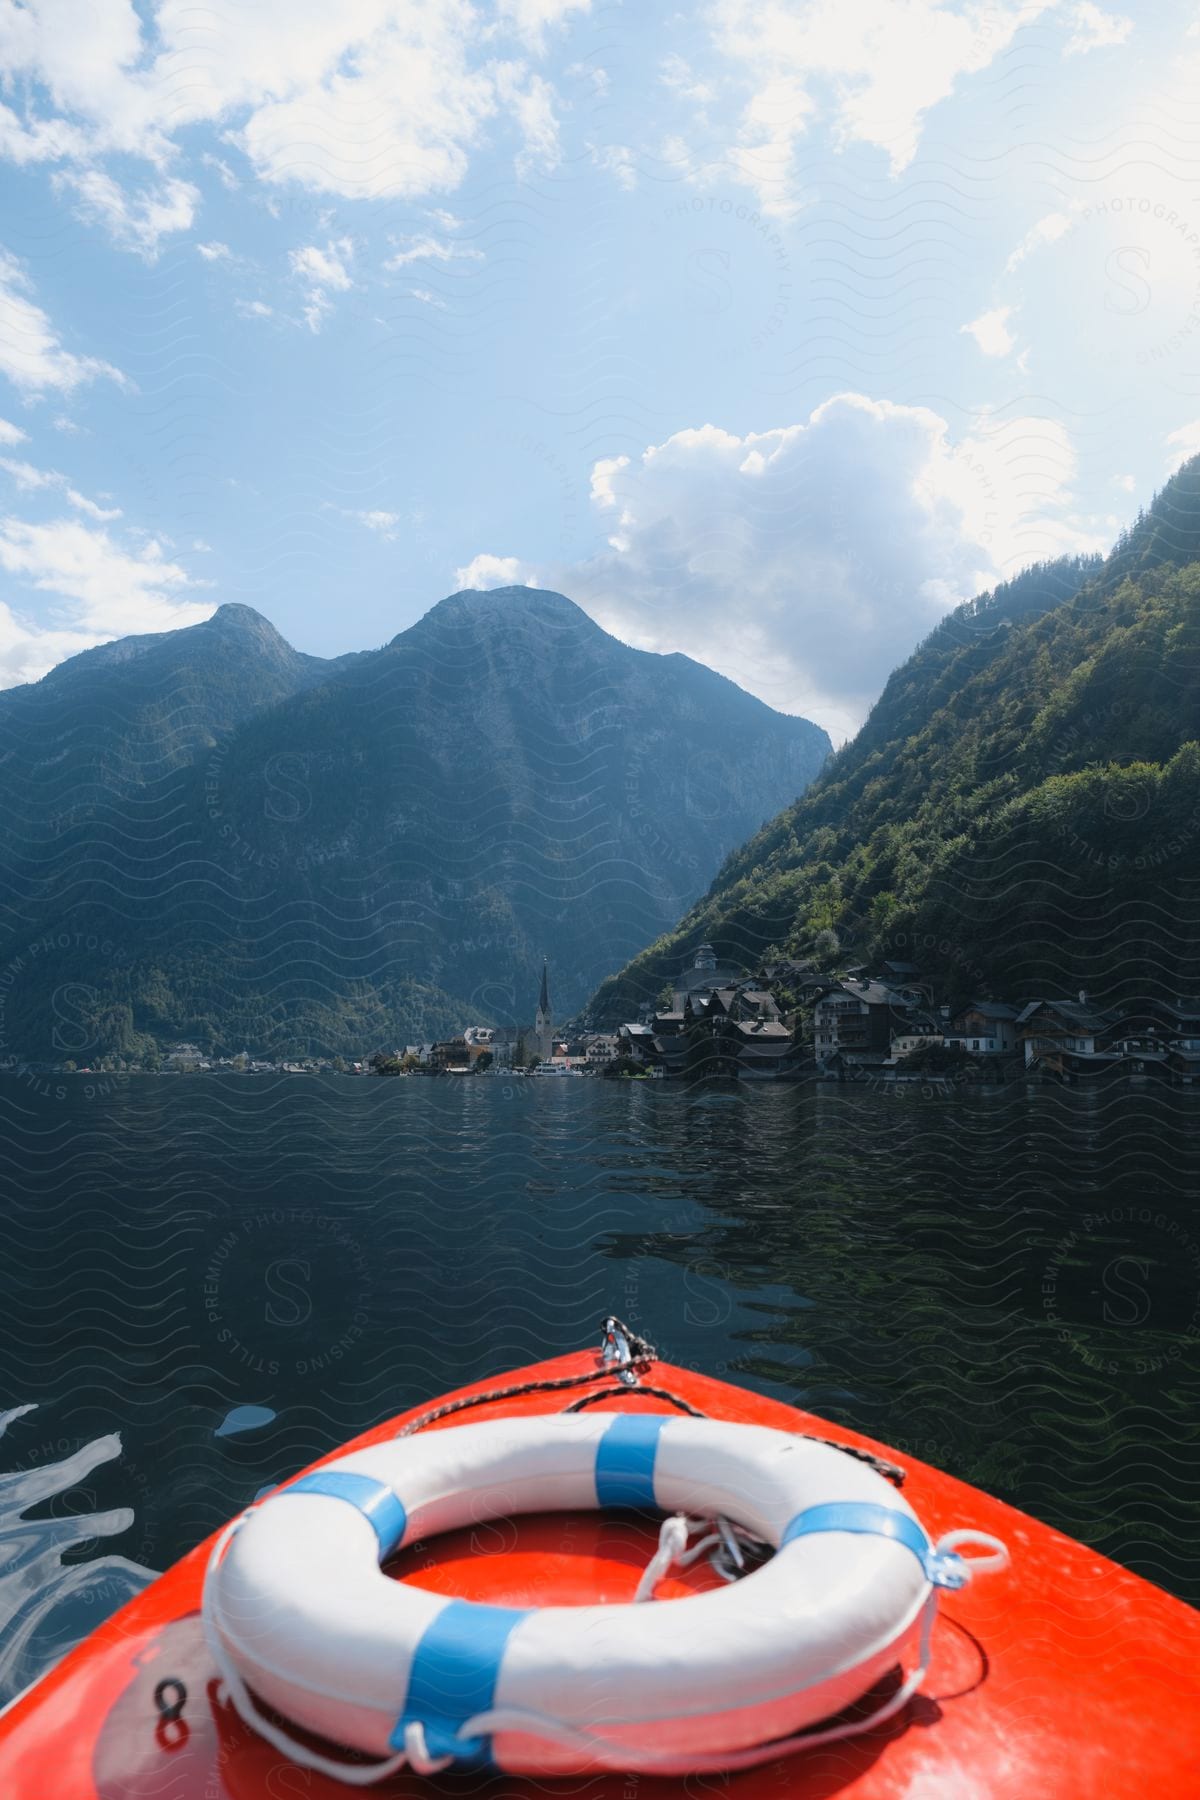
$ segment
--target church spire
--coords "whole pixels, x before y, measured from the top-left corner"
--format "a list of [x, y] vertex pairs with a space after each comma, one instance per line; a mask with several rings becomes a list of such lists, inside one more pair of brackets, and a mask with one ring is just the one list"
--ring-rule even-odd
[[539, 999], [534, 1030], [537, 1056], [546, 1061], [554, 1055], [553, 1025], [548, 987], [548, 964], [544, 959]]

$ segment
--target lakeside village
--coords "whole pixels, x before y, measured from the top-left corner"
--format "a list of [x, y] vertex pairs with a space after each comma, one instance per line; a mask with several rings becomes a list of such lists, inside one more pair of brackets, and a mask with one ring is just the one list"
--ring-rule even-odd
[[[1036, 997], [1017, 1005], [979, 998], [956, 1010], [938, 1002], [917, 965], [893, 960], [832, 975], [791, 960], [770, 962], [754, 973], [719, 959], [711, 946], [704, 943], [658, 1002], [615, 1030], [555, 1029], [546, 966], [543, 970], [535, 1020], [530, 1027], [469, 1026], [450, 1040], [378, 1051], [360, 1062], [331, 1057], [269, 1062], [249, 1055], [211, 1060], [192, 1044], [178, 1044], [160, 1061], [163, 1071], [334, 1072], [382, 1076], [529, 1076], [543, 1078], [809, 1080], [940, 1083], [1032, 1079], [1074, 1084], [1110, 1077], [1187, 1086], [1200, 1083], [1200, 1000], [1182, 998], [1126, 1012], [1099, 1009], [1082, 990], [1074, 998]], [[128, 1070], [132, 1065], [105, 1058], [103, 1070]]]

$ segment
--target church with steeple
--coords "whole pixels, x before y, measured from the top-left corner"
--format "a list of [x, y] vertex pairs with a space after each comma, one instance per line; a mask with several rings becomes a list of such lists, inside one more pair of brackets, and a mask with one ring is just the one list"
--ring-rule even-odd
[[539, 998], [534, 1027], [529, 1048], [542, 1061], [550, 1060], [554, 1052], [553, 1024], [548, 986], [548, 963], [544, 960]]

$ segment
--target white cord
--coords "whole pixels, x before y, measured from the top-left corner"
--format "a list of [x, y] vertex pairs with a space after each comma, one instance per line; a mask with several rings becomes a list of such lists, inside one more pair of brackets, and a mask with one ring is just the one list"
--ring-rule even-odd
[[[737, 1566], [732, 1572], [713, 1559], [713, 1570], [727, 1582], [734, 1582], [745, 1565], [741, 1541], [752, 1544], [759, 1542], [721, 1516], [711, 1520], [689, 1517], [681, 1513], [665, 1518], [660, 1529], [658, 1549], [644, 1570], [634, 1596], [634, 1604], [652, 1600], [656, 1587], [672, 1566], [688, 1567], [707, 1551], [723, 1547]], [[710, 1524], [716, 1528], [688, 1548], [688, 1539], [693, 1532], [705, 1530]]]
[[932, 1589], [923, 1609], [918, 1666], [891, 1698], [867, 1716], [816, 1732], [807, 1731], [737, 1751], [680, 1754], [639, 1747], [579, 1730], [547, 1716], [514, 1708], [493, 1709], [467, 1720], [460, 1730], [465, 1738], [509, 1732], [537, 1736], [590, 1756], [605, 1755], [617, 1770], [635, 1760], [639, 1769], [664, 1775], [744, 1770], [759, 1766], [783, 1755], [840, 1741], [866, 1732], [896, 1716], [920, 1688], [928, 1671], [931, 1636], [937, 1609], [938, 1590]]
[[934, 1554], [939, 1555], [957, 1551], [960, 1545], [971, 1543], [981, 1544], [989, 1548], [992, 1554], [977, 1558], [962, 1559], [971, 1575], [996, 1571], [1009, 1566], [1011, 1559], [1007, 1546], [998, 1537], [969, 1528], [962, 1528], [946, 1532], [934, 1546]]
[[660, 1529], [658, 1549], [644, 1570], [634, 1596], [635, 1604], [652, 1600], [656, 1586], [672, 1566], [683, 1557], [687, 1550], [690, 1522], [685, 1515], [677, 1514], [665, 1518]]

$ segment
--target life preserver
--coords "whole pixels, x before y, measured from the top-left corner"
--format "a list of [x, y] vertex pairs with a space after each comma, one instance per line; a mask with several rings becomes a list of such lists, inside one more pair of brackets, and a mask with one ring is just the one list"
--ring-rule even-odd
[[[404, 1438], [345, 1456], [275, 1492], [236, 1521], [212, 1554], [203, 1601], [209, 1639], [239, 1710], [290, 1754], [297, 1747], [265, 1721], [254, 1695], [309, 1732], [384, 1760], [373, 1771], [349, 1770], [359, 1782], [409, 1761], [427, 1769], [472, 1761], [542, 1776], [602, 1768], [675, 1774], [749, 1761], [757, 1748], [836, 1714], [916, 1649], [922, 1673], [937, 1586], [961, 1586], [972, 1566], [942, 1544], [933, 1546], [909, 1505], [876, 1471], [828, 1446], [764, 1427], [662, 1415], [562, 1414], [494, 1420]], [[452, 1599], [384, 1576], [379, 1564], [404, 1543], [509, 1514], [629, 1505], [734, 1521], [775, 1548], [769, 1564], [728, 1587], [657, 1605], [608, 1605], [510, 1609]]]

